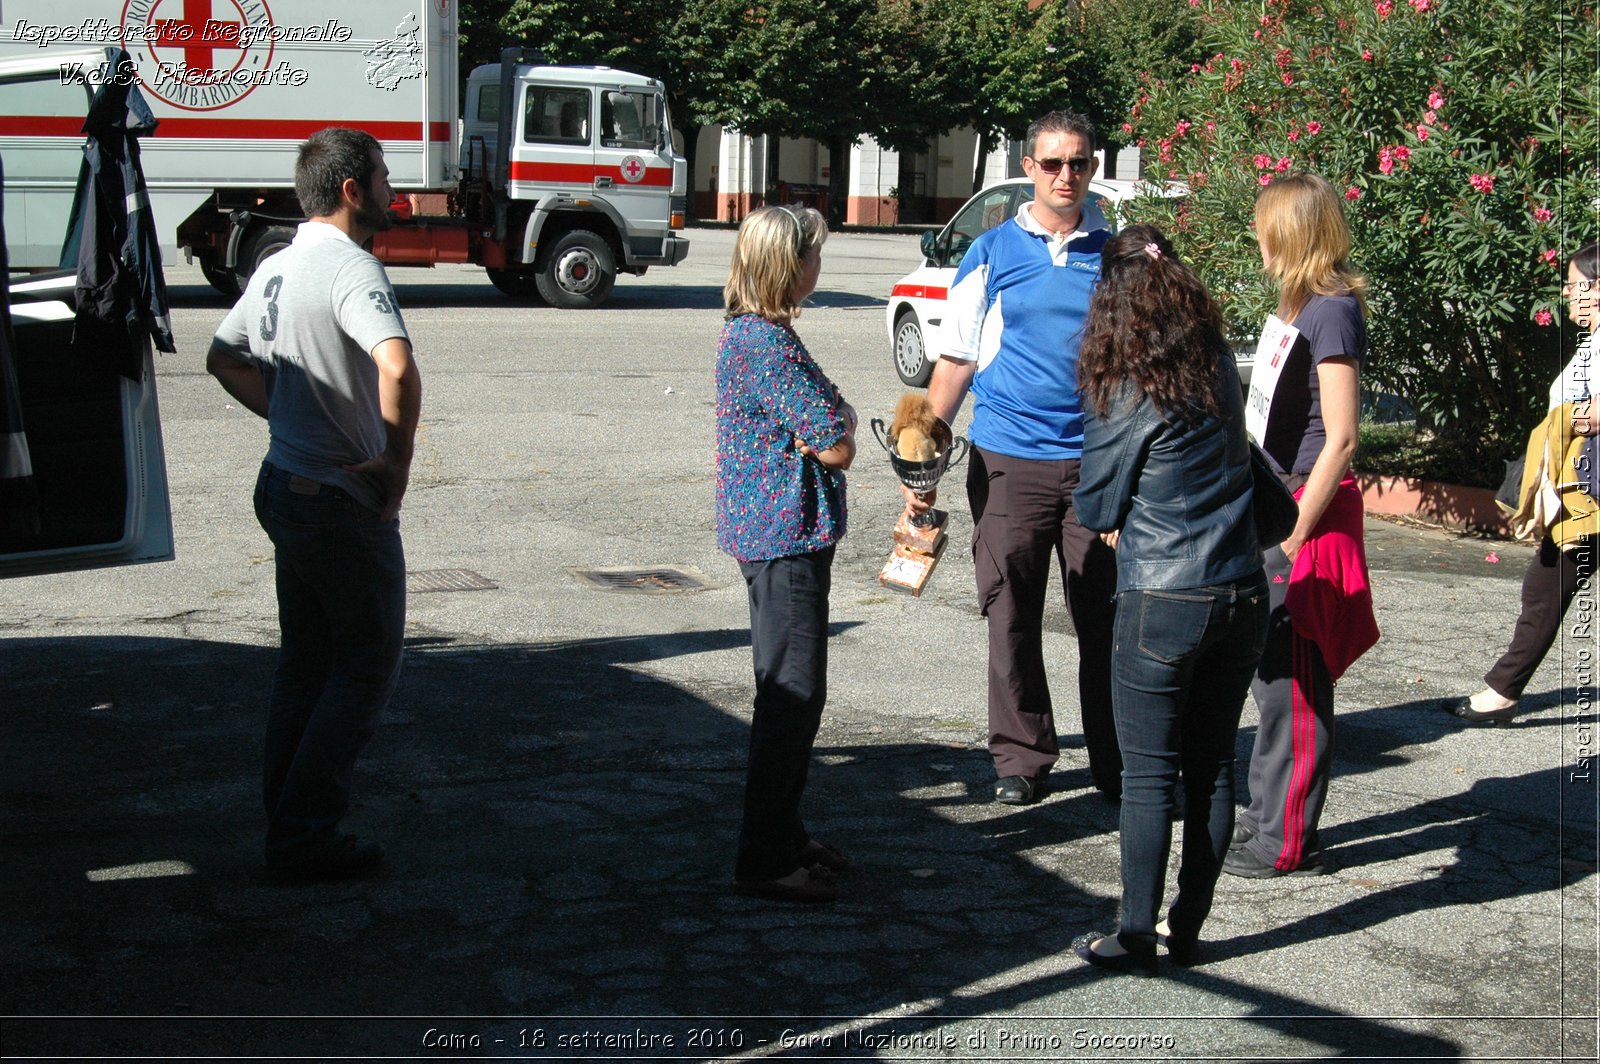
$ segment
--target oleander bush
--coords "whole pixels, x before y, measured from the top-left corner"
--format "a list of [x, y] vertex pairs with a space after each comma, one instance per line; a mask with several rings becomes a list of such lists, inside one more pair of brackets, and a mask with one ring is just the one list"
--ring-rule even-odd
[[1131, 213], [1167, 228], [1225, 305], [1231, 324], [1241, 335], [1255, 332], [1275, 301], [1262, 279], [1251, 224], [1255, 194], [1282, 174], [1305, 169], [1320, 173], [1344, 193], [1355, 242], [1353, 259], [1368, 276], [1371, 349], [1363, 384], [1400, 396], [1417, 414], [1419, 432], [1455, 467], [1453, 479], [1498, 484], [1502, 456], [1517, 452], [1542, 411], [1549, 384], [1578, 341], [1558, 296], [1568, 254], [1600, 231], [1596, 106], [1600, 38], [1595, 7], [1567, 0], [1266, 0], [1265, 4], [1190, 0], [1200, 10], [1203, 60], [1177, 79], [1146, 78], [1123, 132], [1143, 147], [1149, 176], [1186, 181], [1192, 192], [1185, 200], [1140, 199]]

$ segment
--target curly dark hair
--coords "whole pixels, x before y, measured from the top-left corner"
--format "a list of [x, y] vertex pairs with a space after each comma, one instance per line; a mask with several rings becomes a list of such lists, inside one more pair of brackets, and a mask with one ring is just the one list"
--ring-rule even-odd
[[1166, 236], [1153, 226], [1138, 224], [1125, 228], [1106, 243], [1102, 254], [1101, 277], [1093, 297], [1080, 351], [1077, 374], [1080, 389], [1094, 413], [1105, 414], [1126, 381], [1148, 397], [1168, 420], [1221, 414], [1219, 360], [1231, 356], [1220, 309], [1196, 273], [1178, 257]]

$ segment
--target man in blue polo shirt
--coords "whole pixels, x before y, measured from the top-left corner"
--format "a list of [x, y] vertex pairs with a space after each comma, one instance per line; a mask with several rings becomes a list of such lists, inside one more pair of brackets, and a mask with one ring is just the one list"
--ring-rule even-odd
[[[1109, 227], [1088, 193], [1097, 166], [1093, 125], [1081, 115], [1057, 110], [1032, 123], [1021, 166], [1034, 185], [1034, 199], [1012, 219], [979, 236], [965, 255], [949, 293], [946, 320], [951, 343], [936, 365], [927, 392], [934, 413], [951, 423], [970, 389], [973, 396], [968, 494], [974, 520], [973, 546], [978, 593], [989, 631], [988, 708], [991, 753], [997, 770], [996, 801], [1027, 805], [1040, 797], [1058, 748], [1042, 647], [1042, 618], [1052, 553], [1057, 557], [1079, 645], [1079, 695], [1092, 781], [1106, 796], [1120, 797], [1122, 764], [1111, 711], [1110, 675], [1116, 571], [1113, 551], [1079, 523], [1071, 498], [1079, 480], [1083, 419], [1076, 369], [1081, 336]], [[907, 491], [908, 508], [916, 513], [932, 503]]]

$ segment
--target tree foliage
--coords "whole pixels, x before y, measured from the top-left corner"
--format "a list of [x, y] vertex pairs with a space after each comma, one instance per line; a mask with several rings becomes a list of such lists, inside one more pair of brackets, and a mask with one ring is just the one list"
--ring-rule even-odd
[[1134, 210], [1173, 232], [1242, 331], [1255, 330], [1271, 305], [1250, 226], [1257, 191], [1286, 171], [1314, 170], [1344, 193], [1355, 242], [1354, 259], [1371, 281], [1367, 382], [1407, 400], [1422, 424], [1470, 455], [1487, 478], [1497, 456], [1519, 452], [1526, 433], [1542, 413], [1547, 386], [1574, 343], [1557, 295], [1567, 255], [1597, 231], [1596, 15], [1576, 0], [1270, 0], [1261, 6], [1202, 0], [1202, 43], [1209, 58], [1178, 78], [1146, 77], [1126, 129], [1166, 176], [1188, 182], [1192, 194], [1185, 201], [1139, 201]]

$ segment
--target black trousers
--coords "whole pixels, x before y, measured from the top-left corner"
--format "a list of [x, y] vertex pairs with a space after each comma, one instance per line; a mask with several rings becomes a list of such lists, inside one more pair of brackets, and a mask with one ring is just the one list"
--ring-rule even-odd
[[1043, 609], [1053, 555], [1063, 578], [1066, 600], [1079, 644], [1079, 701], [1091, 772], [1096, 787], [1120, 795], [1122, 764], [1112, 712], [1111, 670], [1117, 574], [1114, 552], [1079, 523], [1071, 497], [1079, 482], [1079, 460], [1021, 460], [974, 447], [969, 467], [968, 493], [974, 521], [973, 552], [980, 605], [988, 623], [988, 688], [989, 744], [999, 778], [1014, 775], [1043, 778], [1057, 759], [1059, 750], [1042, 648]]
[[819, 552], [741, 564], [750, 602], [752, 652], [756, 684], [743, 815], [735, 867], [736, 880], [767, 880], [782, 877], [796, 870], [800, 853], [811, 840], [799, 813], [813, 745], [826, 699], [828, 601], [834, 547]]
[[1521, 594], [1521, 608], [1508, 649], [1484, 677], [1487, 686], [1506, 699], [1519, 699], [1560, 632], [1561, 622], [1579, 587], [1594, 572], [1596, 543], [1593, 537], [1586, 537], [1568, 550], [1561, 549], [1547, 535], [1524, 575]]

